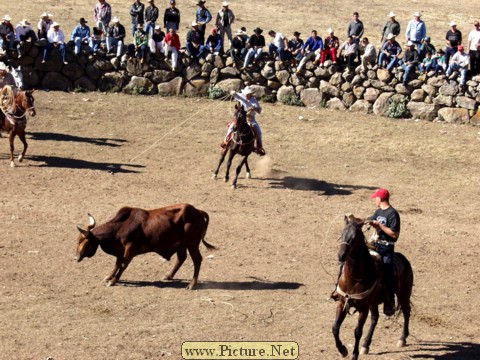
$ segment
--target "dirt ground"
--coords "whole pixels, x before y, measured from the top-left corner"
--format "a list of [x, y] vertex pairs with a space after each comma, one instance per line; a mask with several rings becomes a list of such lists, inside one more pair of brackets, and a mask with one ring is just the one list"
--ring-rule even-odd
[[[402, 231], [396, 250], [405, 254], [413, 264], [415, 279], [409, 346], [400, 350], [395, 347], [403, 320], [381, 319], [368, 357], [378, 359], [478, 359], [480, 352], [478, 249], [479, 198], [479, 128], [390, 119], [341, 112], [266, 104], [259, 120], [263, 128], [267, 157], [251, 156], [253, 179], [240, 178], [236, 191], [221, 180], [211, 180], [231, 103], [204, 99], [144, 97], [94, 93], [70, 94], [37, 91], [37, 116], [29, 120], [29, 148], [25, 162], [9, 168], [7, 139], [0, 139], [0, 173], [4, 183], [1, 199], [3, 234], [0, 241], [0, 359], [180, 359], [181, 342], [194, 340], [297, 341], [301, 359], [339, 359], [331, 333], [336, 304], [327, 300], [337, 273], [337, 241], [346, 211], [363, 216], [371, 214], [376, 206], [369, 196], [379, 185], [391, 189], [392, 202], [402, 216]], [[204, 257], [198, 291], [184, 290], [194, 270], [189, 258], [173, 282], [160, 281], [172, 265], [153, 253], [135, 258], [117, 287], [106, 288], [101, 281], [114, 265], [114, 258], [99, 250], [95, 257], [76, 264], [73, 257], [78, 224], [86, 224], [88, 211], [101, 223], [108, 220], [124, 205], [152, 208], [184, 201], [210, 213], [211, 220], [206, 239], [220, 248], [212, 252], [200, 247]], [[356, 316], [350, 316], [342, 327], [342, 337], [351, 352]]]

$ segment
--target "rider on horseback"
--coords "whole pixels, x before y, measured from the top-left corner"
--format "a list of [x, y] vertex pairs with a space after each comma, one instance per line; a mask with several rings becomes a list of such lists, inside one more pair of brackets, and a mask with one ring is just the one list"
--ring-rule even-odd
[[[256, 152], [261, 156], [265, 155], [265, 152], [263, 148], [262, 135], [260, 127], [255, 118], [255, 113], [261, 114], [262, 109], [257, 99], [253, 96], [253, 92], [251, 88], [247, 86], [243, 90], [240, 94], [235, 91], [232, 91], [231, 94], [235, 100], [239, 101], [247, 114], [247, 120], [252, 128], [256, 138]], [[234, 126], [233, 121], [229, 126], [223, 143], [221, 144], [222, 148], [225, 148], [229, 141], [234, 130]]]
[[8, 73], [8, 68], [6, 64], [4, 62], [0, 62], [0, 90], [7, 86], [7, 85], [11, 87], [15, 94], [16, 94], [17, 88], [16, 82], [14, 77], [9, 71]]

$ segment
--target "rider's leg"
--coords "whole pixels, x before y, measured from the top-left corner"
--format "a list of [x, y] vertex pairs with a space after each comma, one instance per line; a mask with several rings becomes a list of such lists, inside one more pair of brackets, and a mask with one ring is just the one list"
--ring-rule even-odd
[[258, 150], [258, 151], [262, 152], [263, 150], [263, 148], [262, 133], [259, 125], [254, 118], [250, 122], [254, 131], [256, 138], [256, 146]]
[[343, 271], [344, 263], [345, 262], [340, 262], [339, 272], [338, 274], [337, 281], [335, 285], [335, 288], [330, 295], [330, 298], [336, 301], [339, 299], [339, 294], [336, 289], [337, 289], [338, 283]]
[[383, 254], [382, 258], [384, 266], [385, 287], [384, 304], [384, 315], [390, 316], [394, 314], [395, 304], [394, 295], [395, 281], [394, 274], [393, 253], [392, 249], [391, 253]]
[[233, 121], [228, 127], [226, 135], [223, 142], [222, 141], [221, 147], [224, 148], [227, 144], [230, 139], [234, 129], [234, 126]]

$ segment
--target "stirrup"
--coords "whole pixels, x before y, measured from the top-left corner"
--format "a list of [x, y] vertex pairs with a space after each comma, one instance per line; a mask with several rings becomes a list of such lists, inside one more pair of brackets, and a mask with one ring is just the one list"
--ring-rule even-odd
[[258, 146], [255, 150], [255, 151], [258, 155], [262, 156], [266, 155], [266, 153], [264, 149], [259, 147]]

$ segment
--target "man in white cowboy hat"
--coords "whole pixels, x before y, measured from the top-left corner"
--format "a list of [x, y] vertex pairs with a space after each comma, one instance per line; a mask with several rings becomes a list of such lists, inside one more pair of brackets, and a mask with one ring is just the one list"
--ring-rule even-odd
[[[255, 117], [256, 114], [262, 114], [262, 109], [258, 101], [253, 94], [252, 88], [248, 86], [243, 89], [241, 93], [237, 93], [236, 91], [232, 90], [230, 94], [236, 100], [240, 103], [247, 114], [247, 119], [251, 126], [255, 134], [256, 138], [256, 152], [261, 156], [265, 155], [265, 152], [263, 148], [262, 133], [259, 125]], [[233, 131], [233, 122], [228, 128], [224, 141], [221, 145], [224, 148], [227, 144]]]
[[37, 30], [38, 38], [41, 39], [46, 39], [47, 37], [48, 30], [50, 29], [51, 25], [53, 22], [51, 18], [52, 14], [50, 14], [46, 12], [45, 12], [41, 14], [40, 19], [37, 25]]
[[197, 3], [196, 19], [195, 21], [197, 24], [199, 33], [201, 34], [201, 44], [204, 45], [205, 39], [206, 24], [207, 24], [212, 20], [212, 16], [209, 10], [205, 7], [206, 0], [198, 0]]
[[47, 35], [48, 43], [44, 50], [43, 59], [42, 63], [45, 63], [48, 59], [51, 53], [54, 48], [58, 49], [61, 55], [63, 63], [67, 64], [66, 58], [66, 54], [65, 37], [64, 32], [60, 28], [60, 24], [57, 22], [53, 22], [51, 27]]
[[406, 32], [405, 34], [407, 42], [412, 41], [417, 47], [418, 50], [427, 35], [426, 26], [424, 22], [421, 18], [422, 14], [418, 11], [413, 14], [414, 19], [410, 20], [407, 26]]
[[328, 28], [327, 31], [328, 35], [325, 39], [323, 48], [315, 50], [316, 55], [314, 63], [316, 65], [320, 64], [322, 68], [327, 57], [331, 58], [333, 63], [336, 64], [337, 60], [338, 51], [340, 46], [339, 39], [338, 37], [334, 35], [334, 31], [332, 28]]
[[6, 86], [10, 86], [14, 92], [16, 95], [17, 87], [15, 79], [12, 74], [8, 71], [8, 67], [7, 66], [4, 62], [0, 62], [0, 90], [4, 88]]
[[387, 36], [387, 41], [383, 45], [380, 52], [378, 63], [379, 68], [383, 68], [387, 62], [387, 70], [391, 71], [398, 63], [398, 57], [402, 51], [401, 47], [395, 39], [394, 35], [390, 33]]
[[235, 20], [235, 16], [233, 12], [229, 7], [229, 3], [225, 0], [222, 4], [222, 8], [218, 11], [216, 19], [216, 26], [222, 39], [222, 44], [225, 44], [225, 40], [224, 38], [226, 33], [229, 43], [230, 47], [232, 44], [232, 31], [231, 27]]
[[121, 23], [119, 18], [115, 16], [112, 20], [112, 25], [108, 29], [108, 35], [106, 40], [107, 52], [111, 53], [116, 50], [116, 56], [119, 57], [123, 54], [124, 38], [125, 40], [126, 32], [125, 27]]
[[187, 52], [192, 59], [197, 60], [202, 56], [205, 51], [205, 47], [202, 45], [201, 40], [202, 35], [198, 29], [198, 25], [196, 22], [192, 22], [191, 29], [187, 34], [186, 42], [186, 46]]
[[391, 33], [396, 36], [400, 35], [401, 27], [399, 23], [396, 19], [395, 20], [396, 14], [392, 11], [390, 11], [389, 15], [388, 13], [389, 20], [388, 20], [383, 28], [381, 35], [381, 42], [382, 44], [384, 40], [386, 41], [387, 36], [390, 32]]
[[403, 83], [405, 85], [407, 85], [409, 77], [411, 72], [417, 68], [419, 61], [419, 57], [418, 52], [415, 48], [414, 43], [409, 40], [406, 45], [406, 50], [403, 58], [400, 62], [401, 67], [404, 69], [405, 73], [404, 72]]
[[449, 65], [449, 61], [450, 57], [454, 55], [458, 51], [458, 46], [462, 44], [462, 35], [461, 31], [457, 29], [457, 25], [455, 21], [451, 21], [449, 25], [450, 29], [447, 31], [445, 39], [446, 43], [445, 54], [445, 61], [447, 66]]
[[244, 59], [246, 51], [246, 40], [244, 36], [244, 32], [240, 29], [236, 31], [236, 36], [233, 38], [230, 50], [230, 55], [232, 59], [235, 64], [242, 62]]
[[11, 19], [10, 15], [5, 15], [2, 20], [0, 24], [0, 48], [4, 48], [4, 44], [7, 43], [8, 45], [8, 49], [13, 49], [14, 47], [15, 36], [13, 24], [11, 23], [12, 17]]
[[24, 56], [24, 46], [25, 42], [29, 40], [33, 43], [37, 42], [37, 37], [31, 26], [29, 20], [24, 19], [18, 23], [15, 29], [16, 38], [17, 42], [17, 49], [19, 57]]

